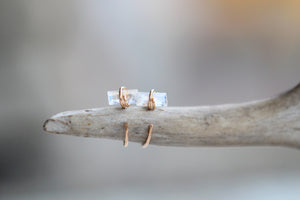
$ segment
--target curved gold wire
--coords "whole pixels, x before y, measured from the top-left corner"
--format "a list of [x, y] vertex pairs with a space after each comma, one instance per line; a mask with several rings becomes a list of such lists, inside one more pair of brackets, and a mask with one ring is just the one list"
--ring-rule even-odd
[[155, 99], [154, 101], [153, 93], [156, 91], [153, 89], [151, 89], [149, 93], [148, 110], [149, 109], [150, 110], [154, 110], [156, 106], [155, 103]]
[[127, 98], [127, 93], [124, 93], [124, 90], [127, 90], [127, 88], [123, 86], [121, 88], [120, 86], [119, 93], [119, 99], [121, 107], [124, 109], [128, 107], [129, 107], [128, 101]]
[[149, 145], [151, 138], [152, 134], [153, 124], [150, 124], [149, 127], [148, 132], [148, 136], [144, 144], [143, 143], [143, 148], [145, 148]]
[[128, 124], [126, 121], [124, 125], [125, 129], [125, 136], [124, 143], [124, 147], [127, 147], [128, 145]]

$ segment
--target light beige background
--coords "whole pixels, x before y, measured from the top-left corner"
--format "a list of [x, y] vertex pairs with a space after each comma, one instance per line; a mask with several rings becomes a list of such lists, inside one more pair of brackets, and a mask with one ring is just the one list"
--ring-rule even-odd
[[49, 134], [42, 131], [43, 121], [60, 111], [107, 106], [106, 90], [118, 89], [122, 85], [144, 91], [154, 88], [159, 91], [168, 92], [169, 106], [193, 106], [243, 102], [272, 96], [296, 85], [300, 80], [300, 6], [297, 0], [256, 1], [224, 1], [220, 0], [208, 1], [161, 0], [83, 1], [1, 1], [0, 6], [0, 190], [0, 197], [6, 199], [192, 199], [298, 199], [300, 195], [300, 150], [276, 147], [185, 148], [151, 146], [143, 150], [139, 144], [130, 143], [127, 149], [122, 148], [122, 142], [88, 138], [81, 138]]

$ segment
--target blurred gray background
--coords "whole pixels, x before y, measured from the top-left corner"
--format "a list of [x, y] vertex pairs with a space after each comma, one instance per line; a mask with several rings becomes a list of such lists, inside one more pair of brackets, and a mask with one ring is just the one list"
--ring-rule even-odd
[[146, 91], [152, 88], [168, 92], [169, 106], [190, 106], [235, 103], [259, 99], [275, 95], [292, 87], [300, 81], [300, 4], [298, 0], [209, 0], [111, 0], [107, 1], [93, 0], [68, 1], [64, 0], [41, 1], [35, 0], [1, 0], [0, 5], [0, 199], [7, 199], [231, 199], [300, 199], [300, 150], [278, 147], [181, 148], [152, 146], [143, 150], [140, 144], [130, 143], [128, 148], [124, 149], [121, 142], [100, 139], [84, 138], [49, 134], [42, 131], [43, 122], [50, 116], [63, 111], [107, 106], [106, 90], [118, 89], [121, 85]]

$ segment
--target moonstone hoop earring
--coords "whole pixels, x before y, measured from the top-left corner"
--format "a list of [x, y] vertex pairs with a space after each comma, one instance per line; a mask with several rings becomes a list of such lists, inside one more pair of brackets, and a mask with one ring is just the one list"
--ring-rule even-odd
[[153, 110], [157, 107], [163, 107], [168, 106], [167, 95], [167, 93], [156, 92], [153, 88], [150, 92], [138, 92], [136, 95], [136, 106], [139, 106], [148, 108], [149, 110]]
[[[129, 107], [128, 101], [127, 98], [127, 88], [123, 86], [121, 88], [120, 86], [119, 93], [119, 99], [121, 107], [124, 109], [128, 107]], [[126, 92], [123, 91], [125, 90]]]
[[[123, 109], [129, 107], [129, 105], [135, 105], [138, 92], [138, 90], [136, 89], [131, 89], [129, 90], [125, 88], [127, 87], [122, 86], [119, 90], [109, 91], [107, 93], [108, 100], [108, 104], [112, 106], [115, 105], [121, 105]], [[148, 98], [147, 99], [148, 101]]]
[[153, 93], [156, 91], [153, 89], [151, 89], [149, 94], [148, 109], [150, 110], [154, 110], [156, 106], [155, 103], [155, 99], [154, 101]]
[[[154, 89], [151, 89], [149, 94], [148, 107], [149, 110], [154, 110], [156, 106], [155, 103], [155, 102], [153, 95], [154, 91], [155, 93]], [[153, 124], [150, 124], [148, 130], [148, 136], [144, 144], [143, 143], [143, 148], [145, 148], [149, 145], [151, 138], [152, 134]]]

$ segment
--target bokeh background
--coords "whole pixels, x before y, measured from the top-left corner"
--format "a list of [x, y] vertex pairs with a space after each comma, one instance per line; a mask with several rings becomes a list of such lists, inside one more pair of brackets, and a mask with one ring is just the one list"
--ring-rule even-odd
[[226, 147], [184, 148], [152, 146], [143, 150], [140, 144], [130, 143], [128, 148], [124, 149], [121, 141], [55, 135], [43, 132], [42, 127], [44, 121], [50, 116], [63, 111], [107, 106], [106, 90], [118, 89], [121, 85], [146, 91], [152, 88], [168, 92], [169, 106], [193, 106], [243, 102], [272, 96], [296, 85], [300, 80], [300, 1], [296, 0], [140, 0], [53, 0], [49, 1], [31, 0], [1, 0], [0, 5], [0, 199], [189, 199], [300, 199], [300, 150], [279, 147]]

